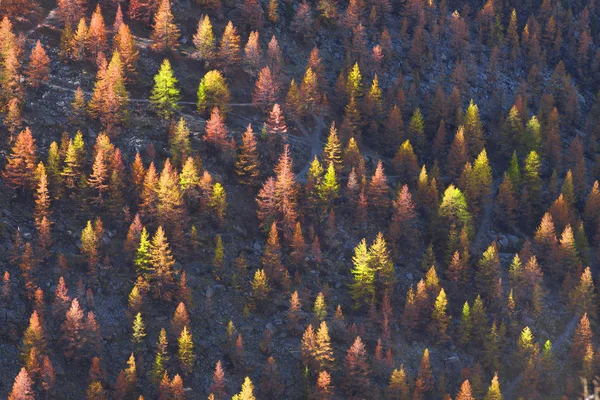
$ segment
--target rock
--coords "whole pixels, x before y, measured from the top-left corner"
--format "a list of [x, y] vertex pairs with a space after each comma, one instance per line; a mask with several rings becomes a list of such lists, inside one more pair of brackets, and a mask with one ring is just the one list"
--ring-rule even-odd
[[261, 252], [262, 248], [262, 246], [257, 242], [255, 242], [253, 246], [253, 249], [255, 253], [257, 253]]
[[501, 247], [508, 247], [508, 240], [504, 235], [500, 235], [498, 241]]
[[517, 236], [513, 235], [507, 235], [507, 237], [512, 247], [513, 246], [517, 246], [519, 242], [519, 238]]
[[406, 274], [406, 278], [411, 281], [415, 279], [414, 278], [413, 274], [409, 272], [409, 273]]
[[273, 324], [269, 322], [269, 323], [266, 324], [266, 329], [270, 331], [271, 334], [275, 334], [276, 330], [276, 328]]
[[109, 245], [111, 241], [111, 238], [109, 236], [105, 235], [102, 237], [102, 241], [104, 245]]
[[213, 290], [218, 293], [220, 292], [224, 292], [226, 291], [226, 287], [224, 285], [220, 284], [217, 284], [213, 285]]
[[29, 232], [24, 232], [22, 235], [24, 239], [30, 239], [32, 236], [33, 235]]
[[205, 296], [208, 298], [214, 297], [215, 291], [212, 286], [211, 288], [210, 286], [205, 289]]
[[452, 356], [450, 357], [445, 359], [444, 362], [445, 365], [447, 370], [454, 371], [461, 371], [463, 367], [461, 361], [458, 356]]
[[176, 261], [173, 265], [173, 270], [178, 273], [182, 271], [183, 267], [181, 263], [177, 262]]

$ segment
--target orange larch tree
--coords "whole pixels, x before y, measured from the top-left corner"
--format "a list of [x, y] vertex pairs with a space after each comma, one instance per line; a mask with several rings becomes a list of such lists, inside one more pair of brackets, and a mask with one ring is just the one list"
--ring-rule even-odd
[[178, 28], [174, 21], [174, 17], [171, 11], [171, 5], [170, 0], [162, 0], [154, 17], [153, 31], [151, 35], [151, 39], [153, 43], [151, 46], [152, 49], [159, 52], [163, 52], [166, 50], [177, 50], [180, 33]]
[[50, 59], [47, 55], [39, 40], [38, 39], [35, 46], [32, 50], [28, 68], [26, 72], [30, 85], [35, 88], [38, 88], [42, 82], [46, 82], [49, 80], [50, 64]]
[[30, 129], [26, 127], [17, 137], [11, 153], [8, 158], [5, 170], [2, 174], [3, 178], [6, 179], [8, 186], [14, 189], [19, 189], [34, 188], [37, 182], [35, 177], [37, 160], [35, 140], [33, 137]]
[[206, 124], [204, 140], [226, 156], [230, 156], [235, 147], [233, 140], [228, 138], [229, 131], [226, 126], [218, 107], [214, 107], [210, 117]]
[[106, 53], [107, 49], [107, 38], [105, 25], [101, 10], [99, 3], [91, 17], [89, 29], [87, 30], [86, 45], [86, 53], [91, 60], [96, 60], [100, 53]]

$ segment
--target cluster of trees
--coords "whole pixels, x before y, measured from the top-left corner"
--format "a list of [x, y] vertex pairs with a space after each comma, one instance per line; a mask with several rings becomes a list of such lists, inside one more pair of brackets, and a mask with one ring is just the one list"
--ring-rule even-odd
[[[52, 397], [59, 390], [54, 365], [58, 362], [90, 366], [85, 398], [142, 398], [141, 392], [163, 399], [185, 399], [184, 385], [199, 366], [197, 301], [188, 283], [188, 262], [210, 252], [211, 278], [231, 289], [237, 309], [220, 340], [221, 360], [215, 366], [209, 399], [247, 399], [262, 398], [286, 398], [270, 329], [255, 347], [235, 326], [232, 319], [270, 316], [275, 300], [288, 300], [287, 330], [302, 357], [295, 369], [306, 397], [323, 400], [335, 397], [409, 399], [502, 399], [501, 384], [515, 396], [534, 399], [558, 395], [575, 396], [579, 376], [591, 380], [599, 368], [598, 345], [592, 333], [597, 313], [594, 273], [600, 254], [600, 129], [600, 93], [583, 108], [575, 81], [590, 86], [600, 81], [598, 5], [592, 2], [567, 9], [553, 0], [518, 5], [516, 9], [492, 0], [476, 11], [466, 2], [451, 14], [446, 2], [351, 0], [345, 8], [336, 1], [302, 2], [295, 8], [270, 0], [266, 11], [257, 0], [246, 0], [240, 5], [244, 23], [224, 22], [221, 0], [200, 0], [203, 12], [192, 40], [192, 56], [203, 68], [197, 91], [197, 112], [207, 120], [200, 150], [194, 148], [186, 119], [179, 115], [182, 96], [171, 55], [178, 50], [181, 34], [169, 1], [102, 2], [87, 19], [87, 4], [79, 0], [59, 0], [58, 11], [62, 25], [59, 56], [63, 62], [96, 65], [96, 80], [90, 96], [78, 87], [73, 96], [68, 133], [39, 150], [33, 132], [21, 122], [26, 84], [35, 96], [49, 79], [51, 61], [39, 40], [24, 63], [25, 41], [16, 35], [11, 19], [37, 9], [33, 1], [11, 0], [0, 12], [0, 103], [11, 148], [2, 173], [3, 183], [22, 199], [33, 197], [34, 238], [15, 232], [10, 264], [2, 276], [0, 305], [21, 293], [32, 316], [22, 335], [21, 366], [8, 399]], [[132, 31], [141, 23], [151, 25], [151, 50], [165, 57], [154, 78], [149, 101], [158, 118], [171, 122], [165, 132], [169, 158], [157, 159], [154, 148], [128, 155], [117, 146], [130, 121], [128, 86], [136, 82], [139, 53]], [[127, 359], [118, 372], [109, 370], [93, 295], [106, 286], [111, 268], [128, 279], [127, 315], [131, 336]], [[249, 214], [228, 204], [227, 190], [241, 191], [256, 203], [257, 233], [266, 237], [259, 259], [249, 263], [244, 252], [234, 255], [223, 239], [233, 231], [230, 215]], [[307, 162], [306, 174], [296, 174], [291, 134], [313, 123], [330, 123], [324, 149]], [[233, 128], [231, 84], [240, 73], [253, 80], [248, 99], [263, 125]], [[80, 255], [67, 258], [52, 244], [61, 240], [53, 225], [74, 206], [86, 216], [78, 242]], [[297, 47], [310, 50], [302, 76], [289, 75], [274, 27], [289, 28]], [[344, 44], [344, 58], [335, 71], [322, 59], [319, 48], [307, 48], [317, 25]], [[470, 363], [460, 371], [443, 371], [430, 361], [451, 345]], [[554, 346], [551, 340], [558, 338], [556, 308], [578, 323], [566, 345]], [[419, 339], [426, 347], [414, 367], [396, 344]], [[478, 71], [485, 69], [491, 95], [486, 104], [468, 99], [482, 83]], [[518, 77], [512, 108], [505, 112], [503, 76]], [[522, 238], [518, 244], [486, 239], [490, 226]], [[169, 327], [147, 324], [163, 307], [174, 311]], [[92, 140], [79, 131], [90, 118], [99, 120], [102, 131]], [[41, 283], [51, 265], [57, 265], [53, 297]], [[433, 93], [422, 90], [422, 76], [441, 74]], [[259, 374], [251, 366], [256, 346], [265, 356], [265, 367]], [[204, 166], [203, 153], [218, 154], [215, 176]], [[208, 252], [201, 251], [200, 231], [214, 233]], [[355, 247], [349, 262], [340, 257], [345, 242]], [[434, 71], [447, 54], [453, 71]], [[348, 295], [336, 297], [323, 276]], [[115, 18], [111, 30], [104, 22], [107, 11]], [[406, 54], [406, 64], [396, 66], [397, 55]], [[60, 337], [60, 346], [50, 346], [50, 337]], [[212, 24], [224, 26], [219, 40]], [[556, 386], [557, 376], [566, 379], [564, 387]], [[233, 386], [241, 387], [239, 394], [228, 393]], [[152, 363], [143, 362], [150, 351]]]

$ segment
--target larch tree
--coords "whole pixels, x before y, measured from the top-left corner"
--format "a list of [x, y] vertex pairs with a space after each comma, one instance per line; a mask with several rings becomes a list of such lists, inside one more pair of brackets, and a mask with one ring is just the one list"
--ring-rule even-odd
[[215, 369], [213, 375], [212, 385], [210, 386], [209, 390], [214, 396], [214, 400], [225, 400], [227, 396], [227, 392], [225, 374], [222, 364], [221, 360], [218, 360], [216, 364]]
[[151, 36], [152, 43], [151, 48], [156, 51], [161, 52], [168, 50], [175, 50], [178, 46], [178, 42], [180, 35], [179, 29], [175, 23], [173, 15], [171, 11], [171, 5], [170, 0], [161, 0], [157, 11], [154, 18], [153, 30]]
[[178, 352], [177, 354], [180, 366], [184, 374], [188, 375], [192, 371], [195, 361], [195, 357], [191, 332], [189, 332], [188, 327], [185, 325], [178, 339]]
[[167, 120], [179, 108], [177, 103], [180, 99], [180, 94], [179, 90], [176, 86], [178, 82], [173, 73], [169, 59], [164, 59], [159, 72], [155, 75], [154, 80], [155, 84], [150, 99], [151, 103], [159, 115]]
[[354, 248], [353, 265], [352, 273], [354, 277], [354, 281], [351, 285], [351, 293], [357, 307], [368, 304], [371, 302], [375, 295], [375, 271], [372, 267], [371, 262], [371, 255], [368, 250], [366, 240], [364, 239]]
[[434, 380], [433, 373], [431, 367], [429, 351], [427, 348], [424, 351], [423, 356], [421, 360], [419, 370], [415, 384], [415, 392], [412, 396], [426, 396], [431, 393], [434, 388]]
[[171, 299], [173, 292], [173, 272], [172, 267], [175, 262], [170, 250], [165, 233], [161, 225], [159, 226], [152, 240], [150, 247], [150, 260], [153, 270], [151, 277], [152, 289], [156, 297], [163, 299]]
[[379, 215], [386, 215], [390, 201], [387, 194], [389, 189], [382, 162], [383, 161], [379, 160], [375, 171], [368, 186], [369, 203], [373, 206], [375, 212]]
[[46, 82], [49, 80], [50, 64], [50, 59], [47, 55], [39, 39], [31, 52], [29, 63], [26, 73], [28, 78], [29, 85], [35, 88], [38, 88], [42, 82]]
[[136, 67], [139, 56], [139, 52], [136, 45], [135, 40], [132, 35], [130, 29], [126, 24], [122, 23], [119, 27], [115, 37], [113, 39], [113, 52], [118, 51], [120, 55], [123, 66], [125, 77], [127, 81], [133, 81], [137, 74]]
[[213, 30], [212, 24], [208, 15], [205, 15], [199, 19], [197, 31], [193, 37], [193, 42], [197, 51], [194, 54], [197, 58], [205, 62], [206, 65], [211, 65], [216, 60], [216, 39]]
[[190, 131], [183, 117], [181, 117], [176, 125], [172, 125], [170, 132], [169, 141], [172, 159], [175, 165], [182, 165], [187, 157], [191, 155]]
[[439, 343], [443, 343], [449, 340], [448, 329], [450, 322], [450, 317], [447, 315], [446, 310], [448, 302], [446, 296], [444, 289], [442, 288], [439, 293], [435, 301], [434, 308], [432, 314], [432, 319], [431, 332], [436, 336]]
[[128, 114], [126, 106], [129, 99], [129, 95], [125, 88], [121, 58], [119, 52], [114, 52], [110, 62], [105, 69], [100, 68], [98, 72], [93, 94], [88, 105], [90, 114], [95, 117], [98, 117], [109, 133], [113, 133], [114, 129], [126, 121]]
[[327, 141], [323, 150], [323, 160], [326, 165], [333, 164], [337, 172], [340, 172], [342, 168], [342, 152], [341, 143], [335, 126], [335, 122], [333, 122], [330, 128], [328, 137]]
[[230, 71], [238, 66], [241, 59], [240, 48], [240, 40], [241, 40], [236, 28], [230, 20], [226, 27], [220, 42], [218, 50], [218, 56], [219, 62], [225, 71]]
[[334, 390], [333, 386], [331, 384], [331, 376], [327, 371], [323, 370], [324, 371], [320, 371], [311, 397], [315, 400], [329, 400], [332, 398]]
[[237, 159], [235, 163], [235, 170], [239, 181], [244, 184], [250, 186], [255, 186], [260, 175], [260, 162], [255, 135], [250, 124], [249, 124], [242, 137], [242, 143], [238, 149]]
[[348, 350], [344, 362], [345, 378], [342, 385], [345, 393], [349, 396], [368, 397], [369, 390], [371, 385], [370, 378], [370, 368], [368, 362], [366, 349], [359, 335], [357, 336], [352, 345]]
[[237, 394], [232, 397], [232, 400], [256, 400], [256, 397], [254, 395], [254, 386], [250, 378], [246, 376], [242, 385], [240, 393]]
[[225, 114], [228, 109], [228, 104], [230, 101], [230, 92], [226, 80], [220, 72], [216, 70], [211, 70], [204, 75], [199, 84], [197, 95], [198, 99], [197, 103], [198, 111], [203, 113], [216, 107]]
[[279, 236], [276, 222], [273, 222], [270, 229], [265, 250], [262, 257], [262, 264], [268, 278], [278, 281], [281, 280], [284, 268], [282, 262], [281, 246], [279, 240]]
[[483, 255], [478, 264], [478, 268], [476, 274], [476, 283], [479, 293], [483, 293], [492, 296], [496, 282], [497, 282], [501, 272], [500, 262], [496, 243], [492, 243], [483, 254]]
[[104, 156], [104, 151], [101, 147], [96, 155], [92, 168], [92, 172], [88, 180], [88, 185], [98, 193], [94, 200], [94, 203], [99, 205], [103, 204], [104, 200], [103, 196], [109, 188], [108, 181], [108, 172], [107, 167]]
[[275, 81], [269, 66], [264, 66], [258, 74], [258, 78], [256, 82], [254, 91], [252, 95], [252, 101], [263, 113], [267, 113], [270, 110], [277, 100], [279, 90], [277, 82]]
[[69, 310], [67, 311], [65, 320], [62, 326], [63, 339], [65, 344], [64, 351], [65, 356], [70, 359], [76, 359], [82, 356], [81, 352], [84, 345], [84, 339], [85, 335], [84, 330], [84, 314], [82, 309], [80, 307], [79, 302], [76, 298], [72, 300]]
[[483, 128], [478, 107], [471, 99], [471, 101], [465, 113], [464, 120], [464, 127], [465, 141], [466, 141], [469, 154], [474, 157], [483, 150], [485, 143]]
[[250, 76], [255, 77], [261, 68], [263, 61], [263, 54], [262, 49], [259, 42], [259, 31], [255, 31], [250, 33], [246, 46], [244, 48], [244, 69]]
[[175, 244], [180, 244], [181, 236], [187, 221], [187, 215], [183, 196], [179, 184], [179, 176], [176, 170], [172, 166], [168, 157], [165, 162], [158, 181], [157, 194], [157, 217], [159, 225], [168, 226], [169, 232]]
[[499, 382], [497, 373], [495, 373], [487, 392], [484, 398], [484, 400], [502, 400], [503, 398], [502, 394], [501, 394]]
[[36, 145], [30, 129], [26, 128], [25, 130], [19, 133], [12, 148], [11, 153], [8, 157], [5, 169], [2, 173], [3, 178], [6, 179], [8, 186], [13, 189], [34, 189], [36, 184], [35, 174], [37, 167]]
[[419, 173], [419, 168], [417, 162], [417, 157], [409, 140], [405, 140], [399, 148], [393, 160], [394, 167], [402, 182], [407, 182], [412, 184], [416, 179]]
[[393, 213], [389, 229], [391, 242], [395, 245], [392, 247], [396, 250], [398, 245], [402, 243], [404, 250], [400, 253], [411, 254], [415, 250], [419, 239], [419, 232], [417, 226], [417, 216], [414, 203], [410, 192], [407, 185], [403, 185], [398, 194], [397, 198], [393, 202]]
[[224, 118], [218, 107], [213, 107], [209, 120], [206, 121], [204, 140], [220, 152], [227, 156], [231, 155], [235, 148], [235, 144], [232, 139], [228, 139], [229, 131], [224, 122]]
[[86, 52], [87, 56], [92, 60], [96, 60], [100, 53], [106, 53], [107, 47], [107, 38], [105, 25], [101, 10], [99, 3], [91, 17], [90, 23], [85, 42]]
[[75, 26], [78, 21], [84, 16], [87, 8], [87, 2], [80, 0], [59, 0], [57, 6], [58, 4], [58, 13], [62, 21], [65, 26]]
[[22, 367], [14, 382], [11, 391], [8, 395], [8, 400], [35, 400], [36, 397], [33, 388], [33, 383], [29, 376], [28, 371]]

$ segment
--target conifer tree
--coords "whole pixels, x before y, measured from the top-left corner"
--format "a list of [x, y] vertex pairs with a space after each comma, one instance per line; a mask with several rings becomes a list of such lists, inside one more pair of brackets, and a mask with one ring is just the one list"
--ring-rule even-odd
[[255, 273], [253, 280], [251, 281], [252, 293], [252, 298], [256, 301], [260, 303], [264, 302], [267, 298], [271, 290], [269, 284], [269, 280], [263, 269], [258, 269]]
[[393, 160], [394, 166], [402, 182], [406, 182], [410, 183], [414, 182], [419, 173], [419, 167], [418, 169], [417, 159], [410, 141], [406, 140], [399, 148]]
[[258, 30], [250, 33], [247, 43], [244, 49], [244, 69], [247, 73], [255, 78], [262, 65], [263, 56], [261, 47], [259, 41], [259, 35]]
[[171, 130], [169, 140], [173, 162], [175, 165], [181, 165], [185, 159], [191, 154], [190, 135], [190, 131], [186, 124], [185, 120], [181, 117], [178, 122]]
[[209, 109], [213, 109], [213, 107], [217, 107], [224, 113], [226, 113], [230, 99], [229, 89], [226, 81], [221, 72], [215, 70], [211, 70], [204, 75], [200, 82], [197, 93], [198, 99], [197, 106], [199, 112], [204, 113]]
[[152, 289], [156, 297], [169, 300], [172, 296], [173, 276], [172, 266], [175, 262], [170, 250], [165, 233], [161, 225], [159, 226], [153, 238], [149, 248], [150, 254], [150, 262], [153, 268], [151, 277]]
[[354, 281], [351, 286], [351, 293], [356, 307], [367, 304], [372, 301], [375, 294], [375, 271], [372, 267], [371, 262], [371, 255], [368, 250], [366, 241], [364, 238], [354, 249], [353, 263], [354, 267], [351, 271], [354, 277]]
[[64, 353], [66, 357], [70, 359], [82, 357], [81, 356], [80, 352], [84, 344], [84, 314], [80, 307], [77, 299], [75, 298], [71, 303], [70, 308], [66, 314], [66, 318], [62, 326], [63, 338], [65, 342]]
[[167, 341], [167, 336], [166, 332], [164, 328], [162, 328], [159, 334], [155, 359], [152, 366], [152, 377], [155, 382], [159, 382], [164, 375], [165, 371], [165, 365], [164, 365], [169, 358], [167, 351], [168, 342]]
[[585, 357], [586, 348], [591, 344], [592, 338], [592, 332], [590, 326], [590, 322], [588, 316], [584, 313], [579, 322], [577, 326], [573, 335], [570, 352], [571, 360], [574, 365], [580, 365], [581, 361]]
[[50, 64], [50, 59], [47, 55], [39, 40], [38, 39], [35, 46], [32, 50], [28, 67], [27, 72], [29, 83], [33, 88], [38, 88], [42, 82], [46, 82], [49, 80]]
[[226, 27], [220, 42], [219, 44], [218, 55], [219, 62], [225, 71], [229, 71], [235, 68], [239, 65], [241, 59], [240, 50], [240, 37], [237, 32], [236, 28], [230, 20]]
[[333, 353], [333, 349], [330, 342], [329, 332], [327, 324], [325, 321], [321, 321], [320, 325], [315, 337], [315, 343], [314, 354], [313, 356], [318, 366], [319, 370], [331, 369], [335, 360]]
[[36, 182], [35, 176], [37, 161], [35, 140], [33, 137], [30, 129], [27, 128], [17, 136], [15, 143], [9, 156], [7, 162], [5, 169], [2, 174], [3, 178], [7, 180], [7, 185], [13, 189], [23, 188], [21, 189], [35, 188]]
[[317, 189], [319, 194], [319, 197], [327, 204], [328, 208], [332, 207], [334, 200], [338, 197], [339, 191], [340, 186], [337, 180], [336, 172], [334, 164], [330, 163], [328, 168]]
[[232, 152], [235, 146], [233, 140], [227, 138], [229, 132], [224, 122], [223, 117], [218, 107], [214, 107], [212, 110], [211, 115], [206, 124], [204, 140], [210, 144], [219, 151], [228, 154]]
[[199, 19], [197, 31], [193, 38], [193, 42], [195, 46], [196, 50], [195, 54], [199, 59], [203, 61], [208, 65], [212, 64], [216, 57], [216, 39], [213, 31], [212, 24], [208, 15], [205, 15]]
[[232, 400], [256, 400], [256, 397], [254, 395], [254, 386], [250, 378], [246, 376], [242, 385], [240, 393], [237, 394], [233, 396]]
[[[116, 35], [113, 40], [113, 52], [117, 50], [120, 54], [126, 80], [130, 81], [134, 79], [136, 75], [136, 66], [139, 55], [135, 41], [127, 24], [122, 23], [118, 28]], [[115, 32], [114, 27], [112, 32]]]
[[432, 315], [433, 324], [431, 326], [431, 330], [434, 335], [438, 338], [438, 342], [442, 343], [446, 342], [450, 338], [447, 332], [450, 321], [450, 317], [446, 314], [447, 300], [445, 292], [442, 287], [436, 299]]
[[221, 224], [223, 223], [225, 219], [227, 206], [227, 202], [226, 193], [224, 188], [218, 181], [213, 185], [212, 192], [208, 205], [213, 212], [218, 222]]
[[370, 368], [367, 361], [367, 353], [360, 336], [357, 336], [352, 345], [348, 350], [344, 361], [345, 377], [344, 381], [342, 385], [344, 392], [349, 396], [368, 396], [368, 392], [370, 387]]
[[150, 99], [151, 103], [159, 115], [167, 120], [178, 108], [177, 102], [180, 100], [180, 93], [176, 86], [178, 81], [173, 75], [170, 63], [168, 59], [164, 59], [160, 69], [154, 79], [155, 84]]
[[151, 47], [154, 51], [163, 52], [166, 50], [175, 50], [178, 46], [178, 42], [180, 34], [179, 30], [174, 20], [171, 10], [171, 5], [170, 0], [161, 0], [157, 11], [154, 17], [153, 31], [151, 35], [152, 44]]
[[254, 133], [250, 123], [242, 137], [242, 144], [238, 149], [238, 154], [235, 166], [239, 181], [244, 184], [251, 186], [255, 185], [260, 174], [260, 164], [256, 141]]
[[429, 350], [426, 348], [424, 351], [423, 356], [420, 363], [420, 366], [416, 382], [415, 383], [415, 392], [412, 397], [419, 396], [426, 396], [431, 393], [434, 387], [434, 380], [430, 362]]
[[478, 106], [471, 100], [464, 117], [464, 133], [469, 153], [473, 158], [483, 150], [485, 143], [483, 135], [483, 128], [479, 113]]
[[495, 284], [500, 276], [500, 263], [496, 243], [492, 243], [484, 253], [478, 264], [478, 268], [476, 274], [476, 282], [479, 293], [486, 293], [491, 296]]
[[193, 367], [195, 362], [195, 356], [193, 348], [193, 344], [191, 332], [189, 332], [187, 326], [184, 326], [178, 339], [178, 352], [177, 354], [180, 365], [181, 368], [186, 375], [191, 373]]
[[91, 60], [96, 60], [100, 52], [106, 53], [107, 47], [107, 41], [105, 24], [99, 4], [98, 4], [91, 18], [89, 27], [86, 38], [86, 53]]
[[581, 313], [585, 313], [592, 316], [596, 315], [594, 306], [596, 298], [594, 291], [594, 285], [591, 272], [590, 267], [586, 267], [581, 276], [578, 285], [569, 294], [569, 305], [572, 310]]
[[502, 400], [503, 398], [500, 389], [500, 387], [498, 379], [498, 375], [499, 374], [495, 373], [487, 392], [484, 398], [484, 400]]
[[135, 317], [133, 323], [132, 343], [137, 347], [140, 347], [146, 335], [145, 326], [140, 312], [138, 312]]
[[20, 371], [15, 380], [12, 389], [8, 396], [8, 400], [35, 400], [35, 393], [32, 388], [33, 384], [26, 369], [22, 367]]
[[106, 68], [100, 67], [97, 75], [97, 79], [92, 97], [88, 105], [90, 114], [95, 117], [98, 117], [109, 133], [117, 126], [125, 121], [127, 117], [127, 113], [126, 106], [129, 99], [129, 95], [125, 88], [123, 74], [123, 68], [119, 52], [114, 52], [110, 62]]

